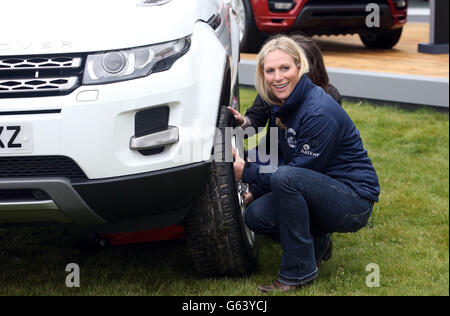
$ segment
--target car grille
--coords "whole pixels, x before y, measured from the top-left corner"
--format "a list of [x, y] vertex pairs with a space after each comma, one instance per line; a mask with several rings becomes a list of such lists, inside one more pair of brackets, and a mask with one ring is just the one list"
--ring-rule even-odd
[[64, 177], [69, 179], [73, 183], [83, 182], [88, 180], [86, 176], [79, 166], [70, 158], [63, 156], [18, 156], [14, 157], [0, 157], [0, 178], [22, 178], [27, 177], [31, 178], [52, 177]]
[[334, 5], [338, 4], [338, 5], [359, 4], [366, 5], [370, 3], [385, 4], [388, 2], [385, 0], [309, 0], [306, 5], [325, 5], [329, 6], [330, 5]]
[[83, 56], [61, 55], [56, 56], [39, 56], [17, 57], [0, 57], [0, 98], [23, 97], [30, 97], [60, 95], [68, 94], [80, 86], [82, 78], [85, 58]]

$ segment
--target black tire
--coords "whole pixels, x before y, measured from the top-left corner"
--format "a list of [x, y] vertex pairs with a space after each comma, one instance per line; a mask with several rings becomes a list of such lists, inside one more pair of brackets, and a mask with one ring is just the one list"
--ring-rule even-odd
[[258, 29], [255, 22], [254, 17], [253, 10], [251, 4], [249, 0], [235, 0], [235, 2], [242, 6], [244, 10], [237, 12], [238, 16], [238, 20], [239, 28], [243, 27], [242, 33], [240, 37], [240, 51], [245, 53], [257, 53], [261, 47], [263, 43], [264, 38], [261, 33]]
[[[256, 264], [258, 256], [257, 240], [249, 236], [243, 218], [238, 196], [233, 166], [232, 162], [222, 162], [216, 159], [211, 164], [208, 178], [201, 197], [195, 202], [191, 211], [185, 219], [184, 224], [186, 239], [192, 254], [195, 267], [200, 274], [205, 277], [230, 276], [239, 276], [249, 274]], [[221, 146], [215, 146], [214, 157], [221, 157], [223, 161], [225, 156], [225, 127], [231, 127], [233, 117], [225, 106], [220, 109], [218, 126], [222, 132], [215, 141]]]
[[396, 45], [400, 40], [403, 28], [399, 28], [390, 30], [383, 33], [365, 34], [360, 34], [360, 38], [366, 47], [372, 49], [390, 49]]

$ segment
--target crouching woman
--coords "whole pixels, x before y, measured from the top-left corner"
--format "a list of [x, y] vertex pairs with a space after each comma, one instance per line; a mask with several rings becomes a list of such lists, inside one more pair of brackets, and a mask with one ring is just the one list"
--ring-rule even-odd
[[[279, 239], [283, 252], [277, 280], [272, 284], [258, 287], [262, 292], [279, 291], [291, 291], [314, 280], [318, 274], [318, 264], [331, 253], [331, 232], [356, 232], [367, 224], [380, 191], [377, 175], [364, 147], [359, 133], [349, 115], [322, 88], [315, 86], [307, 76], [309, 66], [304, 51], [289, 37], [278, 37], [268, 42], [258, 54], [257, 61], [256, 87], [258, 92], [267, 103], [275, 105], [271, 108], [269, 127], [278, 127], [278, 169], [273, 173], [262, 173], [257, 163], [246, 162], [237, 156], [234, 165], [236, 179], [257, 187], [262, 196], [250, 204], [245, 215], [245, 220], [248, 227], [256, 233], [268, 235]], [[253, 201], [252, 197], [246, 196], [246, 201]]]

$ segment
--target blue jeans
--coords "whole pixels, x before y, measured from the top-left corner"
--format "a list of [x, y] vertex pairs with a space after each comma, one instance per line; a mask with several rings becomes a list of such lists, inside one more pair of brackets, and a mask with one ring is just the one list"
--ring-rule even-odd
[[283, 252], [278, 281], [288, 285], [299, 285], [309, 282], [317, 277], [316, 256], [315, 251], [323, 247], [329, 233], [336, 232], [356, 232], [366, 225], [373, 209], [373, 202], [362, 198], [349, 187], [341, 182], [321, 173], [307, 169], [283, 166], [273, 173], [271, 180], [272, 192], [254, 201], [248, 208], [245, 214], [245, 221], [248, 227], [256, 233], [267, 235], [275, 238], [279, 237]]

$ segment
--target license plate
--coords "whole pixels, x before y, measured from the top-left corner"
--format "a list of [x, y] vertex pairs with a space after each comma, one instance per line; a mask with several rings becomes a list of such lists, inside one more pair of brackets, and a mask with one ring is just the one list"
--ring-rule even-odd
[[33, 140], [33, 132], [31, 123], [4, 123], [0, 122], [0, 155], [7, 155], [19, 153], [31, 153], [33, 148], [32, 146]]

